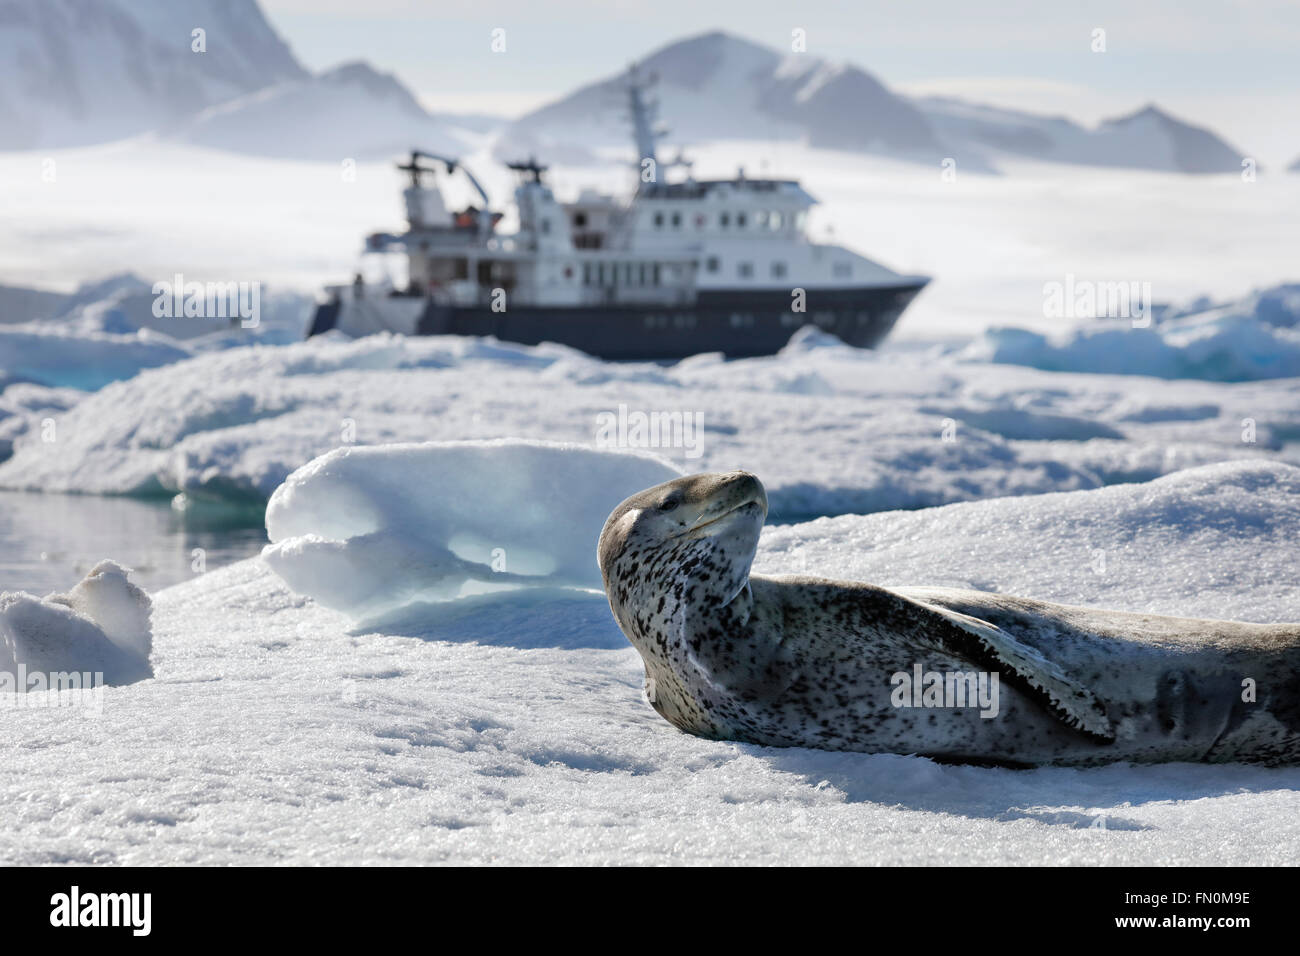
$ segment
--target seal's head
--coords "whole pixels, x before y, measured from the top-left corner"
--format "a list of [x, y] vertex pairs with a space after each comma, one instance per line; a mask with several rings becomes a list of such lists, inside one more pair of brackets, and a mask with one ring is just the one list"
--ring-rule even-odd
[[701, 611], [728, 605], [745, 586], [767, 510], [767, 498], [761, 482], [752, 474], [740, 471], [722, 474], [699, 474], [669, 481], [629, 497], [612, 512], [602, 529], [597, 556], [612, 610], [622, 629], [644, 654], [642, 626], [652, 616], [662, 619], [687, 600]]
[[604, 525], [599, 541], [598, 560], [607, 589], [635, 571], [632, 564], [646, 570], [669, 552], [686, 559], [726, 553], [733, 563], [742, 559], [746, 577], [767, 511], [767, 498], [761, 482], [752, 474], [740, 471], [723, 474], [698, 474], [665, 482], [631, 496], [614, 509]]

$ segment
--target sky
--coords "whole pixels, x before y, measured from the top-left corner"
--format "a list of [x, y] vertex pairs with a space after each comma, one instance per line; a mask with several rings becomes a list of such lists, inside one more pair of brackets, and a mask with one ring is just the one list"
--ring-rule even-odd
[[[957, 95], [992, 104], [1058, 114], [1091, 124], [1154, 102], [1175, 115], [1214, 129], [1245, 155], [1253, 155], [1264, 165], [1291, 162], [1300, 152], [1300, 0], [996, 0], [978, 5], [965, 0], [663, 0], [547, 0], [457, 0], [260, 0], [270, 20], [308, 68], [321, 69], [358, 57], [397, 74], [431, 110], [517, 115], [626, 65], [675, 39], [720, 28], [781, 49], [789, 49], [793, 29], [805, 30], [809, 54], [854, 63], [901, 92]], [[505, 52], [491, 52], [492, 30], [505, 29]], [[1094, 53], [1094, 30], [1104, 30], [1105, 49]]]

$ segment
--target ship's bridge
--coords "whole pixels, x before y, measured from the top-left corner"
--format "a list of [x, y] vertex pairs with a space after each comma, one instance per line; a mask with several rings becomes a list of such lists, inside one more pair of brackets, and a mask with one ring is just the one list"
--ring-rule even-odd
[[731, 180], [689, 180], [681, 182], [643, 185], [637, 195], [630, 228], [635, 246], [646, 248], [680, 244], [684, 242], [735, 238], [783, 240], [787, 242], [804, 241], [807, 211], [817, 201], [795, 180], [747, 179], [743, 175]]

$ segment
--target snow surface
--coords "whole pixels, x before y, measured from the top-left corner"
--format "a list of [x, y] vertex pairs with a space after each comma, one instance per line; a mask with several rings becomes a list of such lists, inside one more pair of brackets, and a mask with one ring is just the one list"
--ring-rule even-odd
[[[380, 629], [355, 627], [341, 614], [294, 595], [258, 558], [159, 592], [154, 607], [154, 679], [106, 691], [102, 713], [90, 720], [68, 710], [20, 709], [7, 718], [0, 774], [0, 859], [3, 863], [587, 863], [733, 863], [1294, 864], [1300, 852], [1300, 770], [1237, 766], [1163, 765], [1019, 771], [940, 765], [925, 758], [774, 749], [690, 738], [659, 718], [642, 697], [640, 659], [618, 631], [600, 593], [540, 588], [477, 596], [425, 607], [419, 616]], [[765, 530], [756, 566], [768, 572], [807, 570], [886, 583], [963, 585], [1127, 609], [1267, 620], [1295, 619], [1300, 603], [1292, 546], [1300, 532], [1300, 469], [1250, 461], [1196, 469], [1146, 484], [825, 520]], [[1094, 550], [1110, 555], [1100, 572]]]
[[270, 543], [262, 554], [267, 564], [297, 592], [362, 620], [414, 604], [513, 587], [602, 587], [591, 554], [607, 515], [627, 496], [682, 474], [660, 459], [570, 445], [501, 440], [344, 448], [329, 453], [292, 473], [271, 497], [265, 516]]
[[10, 674], [11, 686], [0, 681], [0, 696], [27, 692], [29, 688], [18, 676], [45, 675], [46, 686], [54, 686], [56, 674], [74, 672], [94, 675], [94, 681], [110, 685], [126, 684], [153, 677], [149, 659], [152, 643], [150, 624], [151, 602], [147, 593], [129, 581], [129, 571], [108, 559], [96, 566], [67, 594], [51, 594], [41, 599], [23, 592], [0, 592], [0, 673]]
[[12, 458], [0, 466], [0, 487], [20, 489], [266, 500], [292, 471], [336, 447], [405, 441], [522, 438], [596, 445], [602, 415], [663, 412], [702, 416], [698, 441], [642, 450], [662, 455], [684, 471], [747, 469], [764, 476], [777, 521], [824, 514], [932, 506], [962, 500], [1087, 488], [1148, 479], [1196, 464], [1263, 456], [1300, 462], [1300, 380], [1227, 384], [1058, 373], [961, 361], [932, 349], [856, 350], [815, 335], [801, 336], [780, 356], [732, 362], [704, 354], [674, 365], [604, 363], [559, 346], [526, 347], [482, 339], [443, 337], [411, 339], [383, 335], [352, 341], [339, 337], [282, 347], [240, 348], [206, 354], [106, 386], [55, 418], [57, 440], [48, 442], [37, 428], [14, 437]]

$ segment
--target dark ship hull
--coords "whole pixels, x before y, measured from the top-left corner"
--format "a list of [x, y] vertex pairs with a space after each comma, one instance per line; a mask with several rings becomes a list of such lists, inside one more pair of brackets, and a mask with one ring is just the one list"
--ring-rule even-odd
[[[729, 290], [699, 291], [695, 305], [679, 307], [624, 306], [572, 307], [515, 307], [497, 313], [486, 307], [453, 307], [430, 298], [418, 321], [417, 334], [489, 336], [520, 344], [559, 343], [603, 359], [622, 360], [678, 359], [705, 352], [721, 352], [730, 358], [769, 355], [781, 349], [798, 328], [811, 324], [853, 346], [872, 348], [886, 337], [903, 311], [926, 284], [926, 279], [910, 279], [889, 286], [807, 290], [806, 311], [793, 312], [789, 291]], [[318, 306], [309, 335], [320, 334], [338, 326], [346, 304], [336, 300]]]

